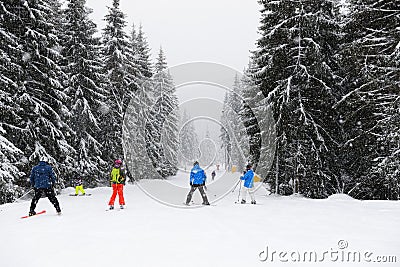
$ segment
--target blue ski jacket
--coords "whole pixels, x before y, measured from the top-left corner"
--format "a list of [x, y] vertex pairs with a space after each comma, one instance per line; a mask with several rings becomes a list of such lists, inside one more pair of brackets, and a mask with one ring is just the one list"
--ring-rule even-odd
[[205, 173], [203, 169], [201, 169], [199, 165], [195, 165], [191, 170], [190, 177], [190, 184], [193, 185], [204, 185], [205, 183], [206, 178], [207, 178]]
[[49, 164], [43, 161], [40, 161], [38, 165], [32, 168], [32, 169], [30, 177], [30, 181], [31, 185], [35, 188], [49, 188], [55, 183], [56, 179], [53, 169]]
[[244, 180], [244, 187], [248, 188], [252, 188], [254, 184], [253, 185], [254, 175], [253, 169], [252, 171], [251, 169], [249, 170], [244, 174], [245, 175], [240, 177], [241, 180]]

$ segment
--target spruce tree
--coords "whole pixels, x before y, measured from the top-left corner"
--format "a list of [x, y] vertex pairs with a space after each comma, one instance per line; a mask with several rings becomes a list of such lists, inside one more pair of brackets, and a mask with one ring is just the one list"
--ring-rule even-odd
[[191, 167], [194, 162], [199, 158], [199, 141], [193, 121], [190, 121], [191, 119], [190, 115], [188, 114], [186, 108], [183, 112], [181, 119], [181, 123], [179, 135], [179, 146], [178, 161], [180, 166], [187, 170]]
[[0, 166], [0, 204], [2, 204], [14, 201], [24, 188], [22, 186], [21, 188], [16, 185], [17, 180], [21, 175], [18, 169], [18, 165], [16, 164], [18, 160], [22, 154], [22, 151], [17, 148], [8, 140], [4, 138], [3, 134], [4, 130], [0, 127], [0, 159], [2, 163]]
[[200, 152], [200, 156], [198, 160], [202, 166], [206, 169], [213, 166], [216, 162], [217, 152], [215, 144], [215, 141], [211, 138], [209, 130], [206, 130], [205, 137], [200, 143], [199, 148]]
[[[0, 112], [1, 116], [0, 125], [0, 162], [1, 160], [0, 169], [0, 204], [14, 201], [23, 190], [25, 185], [26, 184], [21, 183], [21, 178], [23, 175], [18, 168], [21, 163], [21, 159], [24, 153], [19, 149], [11, 142], [6, 138], [7, 132], [2, 128], [7, 124], [4, 120], [5, 116], [9, 116], [15, 114], [16, 110], [12, 102], [9, 94], [5, 91], [0, 91]], [[22, 187], [18, 187], [19, 183]]]
[[150, 55], [150, 49], [141, 24], [139, 27], [139, 31], [136, 37], [136, 50], [137, 60], [140, 67], [140, 71], [142, 75], [150, 79], [153, 75], [153, 69], [151, 64]]
[[0, 158], [2, 163], [0, 166], [0, 204], [11, 202], [17, 198], [19, 193], [21, 193], [27, 185], [23, 177], [27, 175], [18, 169], [29, 171], [29, 166], [23, 152], [14, 145], [24, 130], [18, 125], [21, 120], [21, 114], [19, 105], [13, 100], [15, 93], [18, 88], [18, 79], [19, 75], [22, 71], [22, 67], [19, 63], [23, 55], [22, 49], [18, 44], [18, 37], [13, 33], [19, 19], [18, 13], [15, 13], [18, 9], [13, 1], [2, 1], [0, 4]]
[[[61, 164], [67, 161], [73, 149], [66, 140], [66, 136], [71, 132], [65, 120], [68, 110], [65, 105], [68, 99], [62, 90], [62, 81], [66, 78], [57, 64], [60, 60], [59, 49], [58, 32], [54, 24], [55, 10], [54, 1], [14, 1], [8, 5], [8, 11], [12, 14], [5, 23], [9, 34], [15, 38], [17, 45], [17, 54], [22, 57], [14, 57], [14, 64], [19, 66], [13, 69], [19, 69], [14, 78], [13, 83], [17, 85], [17, 89], [11, 95], [13, 103], [18, 107], [18, 111], [8, 120], [12, 121], [3, 125], [3, 129], [7, 134], [7, 139], [23, 152], [27, 160], [20, 170], [28, 175], [32, 166], [37, 163], [38, 158], [43, 155], [47, 155], [50, 159], [50, 163], [53, 163], [57, 174], [60, 174], [61, 187], [64, 180], [64, 171]], [[12, 125], [19, 125], [13, 128]]]
[[338, 132], [337, 115], [331, 108], [335, 103], [335, 88], [336, 80], [335, 71], [337, 67], [334, 55], [337, 51], [338, 26], [335, 20], [334, 6], [332, 1], [293, 1], [289, 0], [277, 1], [269, 1], [261, 0], [262, 12], [260, 31], [262, 36], [257, 43], [257, 49], [254, 54], [254, 63], [256, 67], [253, 74], [255, 81], [265, 98], [271, 103], [277, 131], [277, 148], [274, 167], [275, 175], [268, 178], [273, 188], [277, 188], [281, 194], [292, 193], [290, 182], [294, 178], [300, 180], [300, 192], [309, 197], [323, 197], [338, 191], [337, 182], [338, 177], [335, 166], [335, 155]]
[[128, 37], [124, 30], [126, 23], [125, 16], [120, 9], [120, 0], [113, 0], [113, 5], [109, 8], [109, 13], [105, 16], [106, 26], [103, 30], [102, 41], [102, 60], [104, 64], [103, 71], [106, 77], [107, 103], [107, 112], [103, 117], [104, 125], [101, 126], [103, 131], [101, 141], [104, 145], [103, 158], [110, 162], [117, 158], [123, 158], [122, 139], [123, 117], [134, 92], [135, 88], [133, 82], [135, 79], [130, 71], [130, 50]]
[[[68, 82], [65, 91], [71, 101], [67, 104], [70, 111], [68, 123], [73, 131], [69, 139], [76, 152], [74, 155], [70, 171], [78, 171], [83, 178], [86, 184], [93, 185], [98, 184], [100, 177], [106, 177], [104, 168], [105, 163], [102, 159], [103, 147], [100, 142], [101, 132], [99, 117], [100, 106], [105, 104], [105, 90], [102, 88], [104, 77], [101, 73], [101, 63], [99, 55], [99, 39], [94, 36], [97, 30], [95, 24], [88, 18], [91, 10], [85, 7], [86, 0], [70, 0], [64, 12], [65, 20], [63, 27], [62, 50], [63, 61], [62, 68], [68, 77]], [[71, 173], [70, 178], [73, 178]]]
[[0, 4], [0, 72], [0, 85], [3, 90], [12, 93], [16, 89], [18, 85], [16, 83], [18, 73], [21, 72], [21, 66], [17, 64], [18, 58], [22, 58], [22, 52], [18, 46], [18, 37], [12, 33], [14, 26], [18, 19], [18, 14], [11, 13], [17, 11], [11, 0], [7, 1], [2, 1]]
[[240, 112], [241, 119], [245, 128], [245, 133], [242, 138], [242, 149], [247, 149], [245, 153], [247, 161], [248, 162], [253, 164], [253, 169], [262, 179], [266, 178], [270, 171], [275, 150], [276, 135], [275, 132], [275, 122], [274, 122], [271, 110], [271, 102], [268, 102], [254, 83], [251, 75], [255, 66], [251, 59], [248, 68], [244, 70], [244, 74], [240, 82], [243, 102]]
[[243, 100], [243, 85], [238, 75], [236, 75], [234, 81], [233, 85], [232, 90], [228, 95], [228, 105], [229, 107], [227, 112], [229, 119], [228, 118], [229, 123], [228, 127], [231, 132], [231, 139], [232, 143], [231, 152], [231, 159], [233, 165], [237, 166], [238, 170], [243, 170], [248, 163], [256, 163], [257, 160], [250, 155], [250, 151], [249, 142], [251, 137], [253, 133], [247, 132], [248, 126], [248, 122], [251, 121], [251, 114], [245, 114], [245, 103]]
[[[129, 169], [130, 176], [135, 180], [153, 178], [158, 175], [153, 166], [148, 152], [146, 140], [146, 124], [149, 119], [149, 115], [151, 107], [154, 103], [154, 99], [151, 92], [152, 88], [151, 76], [147, 77], [143, 67], [144, 62], [141, 59], [143, 55], [139, 45], [138, 34], [134, 25], [132, 25], [132, 29], [129, 38], [129, 66], [128, 70], [133, 77], [132, 85], [135, 89], [135, 93], [133, 94], [129, 105], [125, 114], [123, 126], [123, 139], [124, 151], [126, 151], [126, 158], [125, 160]], [[147, 60], [148, 67], [149, 69], [151, 64]]]
[[399, 65], [393, 59], [398, 49], [399, 34], [398, 29], [400, 10], [396, 1], [351, 1], [352, 12], [350, 12], [350, 18], [344, 28], [344, 38], [340, 56], [343, 76], [342, 95], [335, 108], [340, 111], [345, 137], [341, 150], [343, 168], [350, 179], [347, 186], [346, 191], [353, 196], [359, 198], [397, 199], [398, 193], [398, 180], [394, 179], [393, 158], [397, 149], [395, 138], [398, 127], [395, 110], [399, 93], [398, 81]]
[[174, 175], [176, 174], [178, 161], [177, 157], [178, 143], [178, 101], [175, 93], [175, 89], [172, 78], [167, 69], [167, 63], [162, 49], [160, 47], [160, 51], [157, 60], [155, 72], [153, 79], [154, 86], [152, 91], [155, 99], [155, 102], [151, 109], [146, 127], [146, 134], [147, 148], [154, 167], [163, 178]]

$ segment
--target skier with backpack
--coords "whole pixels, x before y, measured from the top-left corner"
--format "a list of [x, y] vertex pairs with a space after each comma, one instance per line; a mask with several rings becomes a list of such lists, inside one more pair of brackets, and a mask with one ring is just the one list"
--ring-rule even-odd
[[124, 209], [125, 202], [123, 194], [123, 188], [125, 184], [125, 173], [123, 168], [122, 167], [122, 160], [118, 159], [114, 161], [114, 166], [110, 174], [110, 181], [113, 191], [112, 195], [109, 201], [109, 208], [110, 210], [114, 209], [114, 203], [117, 195], [118, 193], [120, 208]]
[[34, 195], [32, 199], [30, 207], [29, 216], [36, 215], [35, 209], [38, 202], [42, 195], [43, 194], [48, 198], [55, 208], [60, 216], [61, 212], [60, 206], [55, 194], [53, 187], [56, 181], [56, 177], [54, 173], [53, 168], [49, 165], [47, 161], [48, 161], [47, 157], [42, 157], [37, 165], [33, 167], [31, 172], [30, 179], [30, 183], [34, 190]]
[[192, 196], [196, 189], [198, 188], [201, 194], [203, 201], [202, 205], [210, 205], [207, 198], [206, 194], [204, 190], [205, 182], [207, 177], [203, 169], [201, 169], [198, 162], [194, 162], [194, 163], [190, 173], [190, 183], [191, 189], [187, 196], [186, 205], [190, 205], [189, 204], [192, 198]]
[[254, 183], [254, 173], [252, 169], [252, 165], [250, 164], [249, 163], [246, 167], [246, 170], [243, 176], [240, 177], [241, 180], [244, 180], [244, 185], [242, 191], [242, 199], [241, 204], [245, 204], [246, 202], [246, 195], [248, 192], [251, 198], [251, 204], [256, 204], [256, 202], [253, 189]]

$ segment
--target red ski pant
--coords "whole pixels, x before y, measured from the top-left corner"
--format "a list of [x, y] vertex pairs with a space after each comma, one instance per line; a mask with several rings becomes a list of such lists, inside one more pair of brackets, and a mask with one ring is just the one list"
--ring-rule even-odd
[[115, 199], [118, 193], [119, 199], [119, 204], [121, 205], [125, 205], [125, 203], [123, 193], [123, 189], [124, 185], [122, 184], [112, 184], [113, 193], [110, 199], [109, 204], [110, 205], [114, 205]]

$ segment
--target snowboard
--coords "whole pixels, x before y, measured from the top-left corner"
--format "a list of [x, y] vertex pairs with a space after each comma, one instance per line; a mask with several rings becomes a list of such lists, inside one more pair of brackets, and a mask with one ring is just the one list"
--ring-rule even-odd
[[41, 210], [43, 211], [38, 212], [34, 215], [30, 216], [29, 215], [23, 216], [20, 218], [22, 219], [36, 216], [42, 214], [46, 213], [46, 210]]
[[91, 194], [86, 193], [85, 195], [81, 194], [77, 195], [73, 194], [69, 194], [69, 196], [91, 196]]

